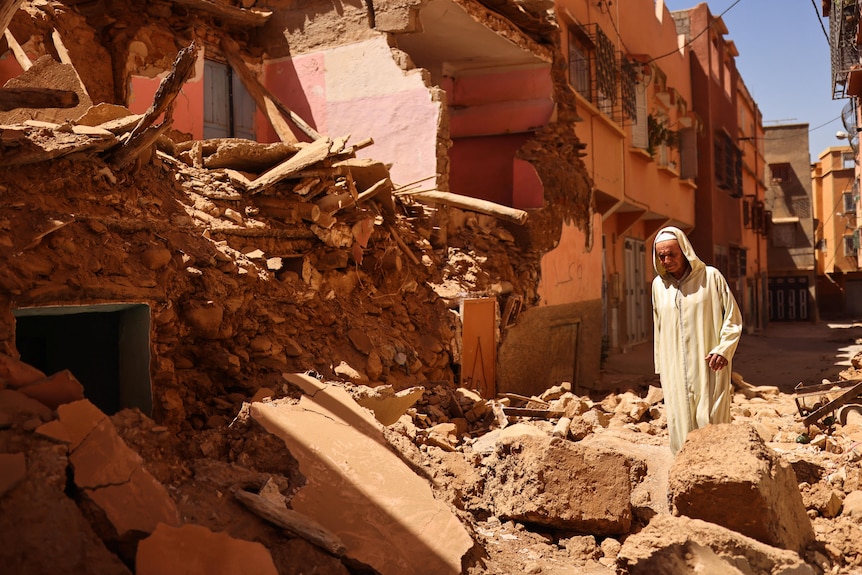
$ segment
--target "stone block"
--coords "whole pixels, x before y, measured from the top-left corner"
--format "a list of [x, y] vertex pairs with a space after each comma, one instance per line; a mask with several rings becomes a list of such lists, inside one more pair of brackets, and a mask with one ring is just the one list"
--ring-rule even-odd
[[623, 534], [629, 531], [632, 522], [630, 470], [629, 460], [623, 455], [602, 451], [577, 443], [544, 435], [522, 435], [499, 440], [493, 459], [485, 462], [489, 471], [484, 494], [493, 513], [499, 517], [549, 527], [599, 535]]
[[791, 465], [765, 444], [754, 428], [749, 425], [728, 423], [707, 426], [690, 432], [670, 471], [669, 495], [674, 515], [683, 515], [717, 524], [767, 544], [801, 553], [814, 539], [814, 533], [799, 490], [796, 476]]

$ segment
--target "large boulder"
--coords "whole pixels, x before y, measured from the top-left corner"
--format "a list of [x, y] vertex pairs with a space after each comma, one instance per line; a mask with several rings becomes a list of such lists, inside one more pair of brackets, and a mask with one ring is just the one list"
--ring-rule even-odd
[[487, 472], [484, 496], [491, 512], [495, 515], [526, 523], [599, 535], [623, 534], [629, 531], [632, 522], [630, 461], [624, 455], [600, 450], [573, 442], [544, 435], [527, 434], [499, 439], [493, 454], [484, 463]]
[[728, 424], [708, 425], [690, 432], [670, 471], [669, 494], [673, 513], [711, 522], [748, 536], [767, 544], [801, 553], [814, 539], [814, 532], [803, 502], [792, 466], [766, 445], [753, 427], [747, 424]]

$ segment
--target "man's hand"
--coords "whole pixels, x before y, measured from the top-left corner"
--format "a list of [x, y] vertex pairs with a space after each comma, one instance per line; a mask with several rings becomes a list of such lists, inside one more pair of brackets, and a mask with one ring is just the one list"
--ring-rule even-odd
[[718, 371], [724, 368], [728, 363], [726, 359], [722, 356], [718, 354], [709, 354], [705, 359], [709, 367], [714, 371]]

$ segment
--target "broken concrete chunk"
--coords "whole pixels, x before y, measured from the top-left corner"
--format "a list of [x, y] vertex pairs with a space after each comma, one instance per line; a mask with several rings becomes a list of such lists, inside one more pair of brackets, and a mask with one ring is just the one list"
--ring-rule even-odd
[[462, 557], [474, 545], [463, 525], [444, 502], [436, 500], [427, 481], [412, 470], [389, 448], [379, 424], [340, 387], [324, 384], [307, 375], [292, 374], [292, 379], [313, 394], [302, 397], [298, 405], [282, 402], [251, 404], [251, 416], [266, 429], [282, 438], [308, 481], [294, 496], [291, 506], [294, 510], [312, 518], [337, 535], [347, 547], [346, 555], [367, 564], [383, 575], [460, 574]]
[[754, 428], [747, 424], [714, 424], [691, 432], [671, 468], [669, 482], [669, 495], [674, 513], [714, 523], [771, 545], [801, 553], [814, 539], [814, 532], [803, 502], [793, 468], [775, 452], [767, 447]]
[[172, 525], [180, 525], [180, 516], [166, 489], [147, 471], [143, 468], [140, 456], [126, 445], [117, 433], [110, 419], [106, 417], [92, 427], [77, 447], [70, 452], [69, 460], [74, 470], [74, 482], [84, 495], [104, 513], [118, 537], [123, 538], [134, 533], [150, 533], [161, 523]]
[[421, 398], [425, 391], [425, 387], [415, 387], [403, 390], [396, 393], [390, 385], [376, 387], [360, 386], [353, 392], [353, 396], [357, 403], [373, 412], [378, 421], [385, 426], [393, 424], [411, 407]]
[[346, 380], [355, 383], [366, 383], [369, 381], [368, 377], [351, 366], [346, 361], [341, 361], [333, 370], [336, 374], [342, 377]]
[[551, 437], [543, 433], [542, 437], [523, 435], [498, 441], [494, 460], [495, 475], [487, 480], [485, 494], [495, 515], [533, 524], [600, 535], [624, 534], [630, 530], [632, 519], [629, 460], [621, 455], [597, 450], [580, 444]]
[[30, 384], [20, 388], [21, 393], [39, 401], [53, 410], [63, 404], [70, 403], [84, 399], [84, 387], [74, 376], [70, 371], [66, 369], [53, 374], [44, 380]]
[[617, 567], [629, 575], [653, 575], [659, 573], [672, 573], [676, 575], [693, 575], [697, 573], [713, 573], [732, 574], [755, 573], [766, 575], [812, 575], [816, 572], [794, 552], [775, 548], [715, 524], [686, 517], [675, 517], [668, 515], [656, 515], [643, 530], [626, 538], [617, 557]]
[[46, 378], [46, 374], [34, 367], [22, 361], [0, 353], [0, 388], [7, 387], [16, 389], [35, 382], [40, 381]]
[[57, 410], [60, 423], [63, 425], [70, 444], [69, 446], [70, 450], [74, 450], [93, 429], [108, 416], [105, 414], [87, 399], [62, 405]]
[[148, 537], [139, 543], [135, 562], [136, 566], [135, 575], [160, 575], [166, 573], [182, 573], [186, 575], [234, 575], [238, 573], [253, 573], [257, 575], [278, 575], [270, 552], [261, 543], [236, 539], [225, 533], [214, 533], [205, 527], [189, 524], [178, 527], [161, 525]]
[[855, 490], [846, 495], [843, 504], [841, 515], [852, 517], [857, 521], [862, 522], [862, 491], [859, 490]]

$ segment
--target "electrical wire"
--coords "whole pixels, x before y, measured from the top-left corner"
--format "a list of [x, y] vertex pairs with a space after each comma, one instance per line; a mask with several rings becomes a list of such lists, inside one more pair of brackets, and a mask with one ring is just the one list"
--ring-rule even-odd
[[[717, 17], [716, 16], [710, 24], [690, 39], [686, 41], [682, 47], [688, 47], [696, 40], [714, 26], [718, 21], [722, 17], [739, 3], [742, 0], [736, 0]], [[646, 64], [651, 63], [678, 53], [680, 48], [678, 48], [649, 60]]]
[[815, 11], [817, 18], [822, 30], [828, 45], [830, 42], [829, 35], [825, 28], [821, 17], [816, 5], [815, 0], [811, 0], [811, 3]]

